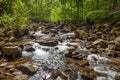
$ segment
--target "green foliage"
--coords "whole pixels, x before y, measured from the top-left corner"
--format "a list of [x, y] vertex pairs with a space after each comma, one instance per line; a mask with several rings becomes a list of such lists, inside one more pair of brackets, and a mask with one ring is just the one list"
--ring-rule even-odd
[[23, 26], [26, 22], [27, 21], [31, 19], [36, 19], [44, 21], [52, 21], [54, 22], [60, 20], [75, 20], [83, 22], [89, 19], [93, 20], [97, 22], [104, 20], [106, 18], [117, 19], [119, 18], [120, 20], [120, 11], [118, 12], [115, 11], [120, 10], [120, 0], [0, 0], [0, 3], [4, 4], [4, 7], [0, 6], [2, 9], [4, 13], [0, 17], [0, 25], [4, 26], [8, 25], [17, 26]]
[[28, 11], [29, 13], [28, 8], [25, 3], [22, 2], [22, 0], [8, 0], [10, 1], [5, 0], [4, 2], [3, 0], [4, 8], [3, 6], [4, 10], [4, 15], [3, 13], [1, 17], [0, 15], [0, 22], [1, 26], [9, 26], [7, 25], [16, 26], [24, 26], [24, 25], [29, 18], [28, 13]]

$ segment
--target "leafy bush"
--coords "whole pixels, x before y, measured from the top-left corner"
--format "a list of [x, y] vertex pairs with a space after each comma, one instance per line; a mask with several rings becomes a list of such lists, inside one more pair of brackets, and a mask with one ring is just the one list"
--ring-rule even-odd
[[3, 13], [1, 17], [0, 15], [0, 22], [1, 26], [9, 26], [7, 25], [16, 26], [24, 26], [24, 25], [29, 18], [28, 13], [29, 12], [28, 8], [25, 3], [22, 2], [22, 0], [8, 0], [10, 1], [5, 0], [4, 2], [3, 0], [4, 8], [4, 15]]

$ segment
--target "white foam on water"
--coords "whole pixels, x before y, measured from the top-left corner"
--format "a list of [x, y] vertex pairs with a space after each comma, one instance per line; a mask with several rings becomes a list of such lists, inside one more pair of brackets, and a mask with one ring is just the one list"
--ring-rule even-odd
[[111, 60], [105, 57], [101, 57], [100, 55], [94, 54], [90, 54], [90, 56], [89, 54], [87, 58], [89, 61], [94, 59], [93, 58], [93, 57], [97, 59], [99, 62], [99, 60], [104, 62], [107, 61], [111, 61]]
[[28, 56], [33, 56], [34, 53], [32, 52], [23, 51], [22, 54], [22, 56], [25, 56], [23, 57]]
[[[108, 80], [106, 77], [96, 77], [95, 80]], [[111, 80], [109, 79], [109, 80]]]
[[64, 51], [68, 48], [67, 44], [69, 43], [67, 42], [60, 43], [60, 41], [58, 47], [57, 45], [59, 53], [63, 52]]
[[115, 78], [115, 76], [119, 75], [120, 77], [120, 73], [117, 72], [110, 69], [110, 67], [106, 65], [107, 66], [102, 65], [104, 66], [95, 66], [93, 69], [98, 72], [102, 73], [106, 73], [108, 75], [107, 78], [107, 79], [112, 80], [116, 79]]
[[45, 36], [45, 34], [43, 34], [41, 30], [36, 32], [35, 32], [34, 36]]
[[36, 49], [36, 51], [34, 53], [38, 56], [42, 56], [43, 58], [48, 57], [49, 53], [41, 49]]
[[67, 34], [61, 33], [59, 33], [59, 37], [62, 39], [67, 39], [68, 36], [73, 35], [75, 34], [72, 32], [70, 33], [65, 33]]
[[[111, 60], [105, 57], [101, 57], [100, 55], [92, 54], [87, 56], [89, 57], [87, 58], [89, 61], [90, 65], [92, 65], [93, 67], [94, 70], [94, 71], [107, 74], [107, 77], [97, 77], [96, 80], [115, 80], [115, 76], [120, 75], [120, 73], [117, 72], [110, 69], [110, 65], [104, 64], [100, 64], [97, 62], [107, 62], [111, 61]], [[93, 57], [96, 58], [96, 62], [97, 63], [93, 62], [94, 61]], [[95, 64], [94, 67], [93, 65], [94, 63]]]
[[59, 75], [56, 80], [63, 80]]

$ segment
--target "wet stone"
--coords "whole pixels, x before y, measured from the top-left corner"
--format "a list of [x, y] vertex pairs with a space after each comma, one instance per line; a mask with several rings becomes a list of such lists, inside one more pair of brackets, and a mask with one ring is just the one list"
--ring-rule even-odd
[[26, 45], [24, 49], [26, 50], [24, 51], [31, 52], [35, 51], [35, 49], [30, 45]]
[[116, 51], [120, 51], [120, 42], [116, 44], [115, 45], [115, 49]]
[[26, 63], [22, 64], [18, 66], [16, 66], [16, 68], [23, 72], [25, 74], [32, 75], [36, 73], [38, 69], [38, 67], [29, 63]]
[[94, 41], [92, 44], [95, 49], [98, 45], [102, 48], [106, 48], [108, 44], [108, 42], [102, 39], [97, 39], [99, 40]]
[[75, 26], [72, 24], [67, 25], [69, 26], [64, 26], [62, 30], [62, 32], [69, 32], [75, 30]]
[[88, 35], [86, 31], [82, 30], [77, 30], [74, 32], [77, 38], [84, 38], [88, 37]]
[[3, 47], [3, 55], [4, 55], [8, 58], [9, 58], [13, 59], [17, 57], [21, 57], [22, 55], [21, 48], [16, 46], [10, 46], [6, 47]]
[[93, 48], [91, 48], [89, 49], [91, 53], [97, 53], [97, 49]]
[[67, 49], [69, 52], [70, 53], [76, 50], [76, 48], [72, 46]]
[[10, 42], [14, 42], [18, 40], [14, 37], [10, 37], [9, 40]]
[[65, 51], [64, 53], [65, 57], [72, 57], [72, 53], [69, 53], [69, 51]]
[[4, 74], [0, 72], [0, 80], [5, 80], [6, 77], [5, 74]]
[[78, 59], [82, 60], [80, 59], [85, 59], [87, 57], [88, 53], [89, 52], [82, 50], [78, 50], [80, 51], [76, 51], [72, 53], [72, 58]]
[[58, 40], [54, 39], [43, 39], [37, 42], [39, 43], [39, 44], [43, 46], [52, 46], [50, 47], [54, 46], [57, 46], [58, 44]]
[[20, 74], [20, 75], [15, 76], [14, 80], [29, 80], [27, 75]]
[[120, 42], [120, 36], [118, 37], [113, 41], [115, 41]]
[[52, 79], [56, 79], [60, 76], [62, 79], [66, 80], [68, 78], [66, 76], [59, 71], [55, 71], [57, 72], [54, 72], [51, 76]]
[[0, 67], [4, 67], [7, 66], [7, 63], [2, 63], [1, 65], [0, 63]]
[[120, 57], [120, 51], [118, 51], [106, 49], [105, 52], [109, 57], [115, 57], [113, 58]]
[[16, 66], [10, 65], [8, 66], [7, 67], [6, 65], [5, 70], [8, 70], [15, 67]]
[[85, 60], [80, 60], [79, 63], [80, 66], [84, 67], [85, 66], [89, 66], [89, 64], [88, 60], [87, 60], [83, 59]]
[[120, 76], [116, 76], [115, 79], [116, 80], [120, 80]]

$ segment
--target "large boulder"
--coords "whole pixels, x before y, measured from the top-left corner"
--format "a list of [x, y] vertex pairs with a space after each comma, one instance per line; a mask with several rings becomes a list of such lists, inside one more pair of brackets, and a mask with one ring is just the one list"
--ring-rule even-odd
[[43, 39], [39, 41], [37, 41], [40, 45], [45, 46], [52, 46], [50, 47], [54, 46], [57, 46], [58, 44], [58, 40], [54, 39]]
[[13, 59], [17, 57], [21, 57], [22, 56], [22, 52], [20, 47], [16, 46], [6, 46], [8, 47], [3, 47], [3, 55], [4, 55], [8, 58], [13, 58]]
[[87, 32], [83, 30], [77, 30], [74, 32], [76, 37], [79, 38], [87, 38], [88, 36]]
[[38, 67], [29, 63], [26, 63], [16, 66], [16, 68], [23, 72], [23, 73], [28, 75], [32, 75], [36, 73], [38, 69]]

